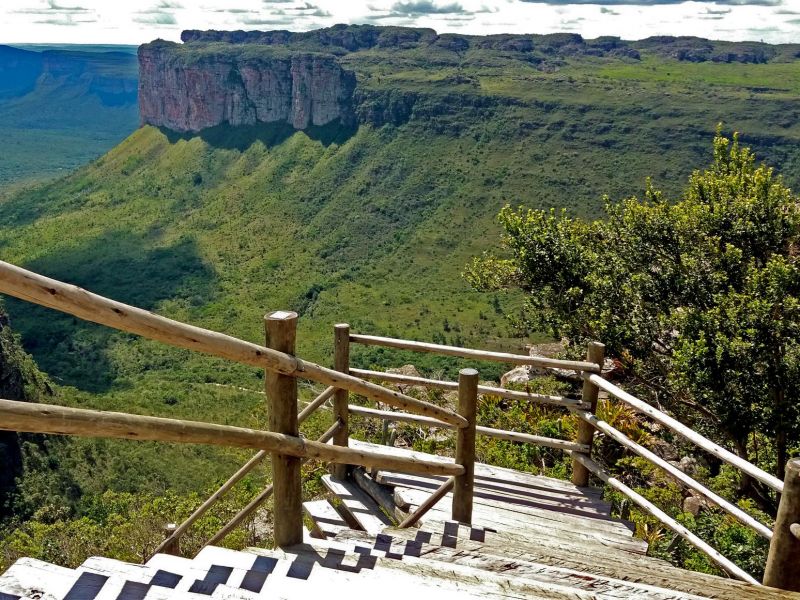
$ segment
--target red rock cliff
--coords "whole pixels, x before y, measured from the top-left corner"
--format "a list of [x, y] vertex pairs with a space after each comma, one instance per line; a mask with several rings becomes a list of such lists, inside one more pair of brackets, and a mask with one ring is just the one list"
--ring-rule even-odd
[[141, 122], [182, 132], [194, 132], [225, 123], [236, 126], [262, 123], [287, 122], [297, 129], [326, 125], [333, 121], [352, 122], [352, 98], [355, 87], [355, 75], [341, 67], [335, 56], [322, 54], [277, 52], [262, 48], [249, 50], [241, 47], [196, 49], [184, 45], [156, 42], [139, 48], [139, 97]]

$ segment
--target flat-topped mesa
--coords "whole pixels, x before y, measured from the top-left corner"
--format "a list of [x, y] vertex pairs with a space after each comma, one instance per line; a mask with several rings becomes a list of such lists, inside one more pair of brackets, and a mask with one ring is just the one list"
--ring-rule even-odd
[[340, 66], [335, 56], [305, 52], [291, 52], [263, 47], [248, 52], [215, 44], [198, 48], [159, 41], [139, 47], [140, 78], [139, 85], [140, 116], [142, 124], [161, 126], [180, 132], [195, 132], [222, 124], [237, 126], [284, 122], [299, 130], [328, 124], [337, 120], [349, 125], [353, 120], [352, 98], [356, 83], [354, 74]]

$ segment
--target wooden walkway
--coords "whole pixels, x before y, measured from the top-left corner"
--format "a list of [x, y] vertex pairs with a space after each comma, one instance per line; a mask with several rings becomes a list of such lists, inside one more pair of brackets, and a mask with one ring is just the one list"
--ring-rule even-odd
[[[320, 499], [303, 505], [313, 525], [302, 544], [281, 550], [256, 549], [237, 551], [208, 546], [194, 560], [159, 553], [143, 566], [97, 557], [72, 570], [31, 559], [21, 559], [0, 577], [0, 600], [147, 600], [205, 598], [240, 600], [263, 598], [292, 600], [319, 597], [392, 600], [476, 598], [565, 600], [639, 598], [655, 599], [721, 598], [734, 600], [800, 598], [800, 594], [793, 594], [675, 568], [664, 561], [646, 556], [647, 544], [634, 538], [632, 524], [610, 517], [610, 507], [595, 488], [579, 488], [567, 482], [480, 464], [477, 468], [473, 526], [461, 525], [449, 519], [452, 496], [448, 493], [414, 528], [398, 529], [391, 525], [425, 500], [442, 483], [440, 478], [381, 471], [370, 474], [359, 470], [346, 482], [327, 476], [323, 479], [334, 503]], [[396, 454], [443, 461], [448, 460], [391, 448]], [[364, 449], [373, 445], [351, 440], [352, 447]]]

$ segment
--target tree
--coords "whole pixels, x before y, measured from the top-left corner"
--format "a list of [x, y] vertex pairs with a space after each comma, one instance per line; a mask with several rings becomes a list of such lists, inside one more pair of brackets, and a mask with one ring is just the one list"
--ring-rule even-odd
[[[796, 258], [800, 228], [799, 201], [768, 166], [757, 166], [752, 151], [740, 146], [737, 134], [730, 141], [717, 132], [711, 167], [693, 173], [680, 200], [671, 203], [648, 182], [644, 200], [632, 198], [606, 206], [606, 218], [588, 222], [561, 212], [504, 208], [498, 217], [505, 231], [502, 256], [487, 254], [468, 265], [465, 275], [475, 288], [486, 290], [515, 286], [527, 292], [525, 319], [528, 326], [568, 340], [576, 349], [592, 338], [607, 344], [607, 353], [623, 362], [635, 382], [650, 392], [649, 397], [682, 415], [694, 417], [696, 425], [733, 448], [739, 455], [754, 461], [754, 447], [770, 445], [771, 466], [780, 476], [790, 450], [800, 441], [798, 398], [800, 387], [800, 272]], [[753, 482], [742, 480], [754, 494]]]

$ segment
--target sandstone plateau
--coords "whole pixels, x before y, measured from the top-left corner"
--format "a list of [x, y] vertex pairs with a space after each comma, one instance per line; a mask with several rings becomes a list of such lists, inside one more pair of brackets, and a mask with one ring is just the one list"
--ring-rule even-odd
[[285, 122], [297, 129], [326, 125], [334, 121], [352, 122], [352, 98], [355, 87], [355, 75], [339, 66], [336, 56], [303, 52], [253, 56], [246, 53], [225, 53], [196, 56], [182, 50], [181, 45], [157, 42], [140, 47], [139, 53], [140, 74], [139, 87], [140, 118], [142, 123], [164, 127], [181, 132], [194, 132], [225, 123], [235, 126]]

